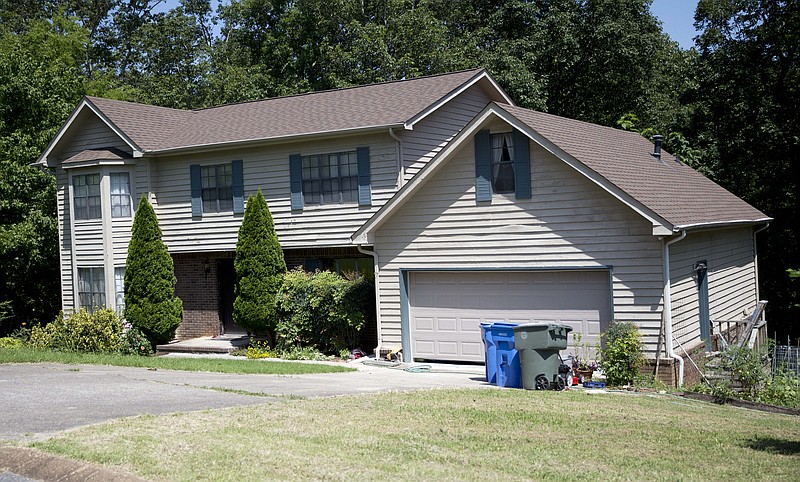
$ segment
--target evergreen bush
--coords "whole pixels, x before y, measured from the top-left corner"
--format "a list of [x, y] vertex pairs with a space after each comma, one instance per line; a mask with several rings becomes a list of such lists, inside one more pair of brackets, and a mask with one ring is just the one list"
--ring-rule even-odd
[[602, 346], [600, 352], [602, 372], [606, 375], [608, 384], [612, 386], [618, 386], [632, 383], [639, 374], [639, 370], [645, 361], [642, 351], [642, 343], [641, 336], [636, 325], [632, 323], [613, 321], [607, 330], [602, 335]]
[[282, 250], [274, 228], [273, 219], [260, 189], [257, 194], [248, 198], [243, 220], [239, 230], [234, 263], [236, 274], [235, 296], [233, 316], [235, 322], [250, 333], [266, 334], [274, 345], [274, 331], [277, 325], [276, 308], [276, 298], [282, 282], [282, 276], [287, 270]]
[[125, 303], [125, 318], [134, 327], [140, 330], [153, 345], [169, 342], [174, 336], [176, 330], [182, 320], [183, 312], [182, 302], [175, 294], [176, 278], [174, 272], [173, 260], [161, 238], [161, 232], [156, 215], [152, 207], [143, 194], [135, 214], [128, 251], [124, 281]]
[[299, 268], [285, 274], [278, 301], [280, 319], [277, 329], [280, 340], [279, 347], [286, 349], [290, 347], [314, 347], [326, 354], [338, 354], [343, 350], [353, 348], [360, 342], [360, 336], [366, 320], [374, 310], [374, 288], [372, 282], [362, 277], [354, 280], [347, 280], [336, 274], [327, 271], [308, 273]]

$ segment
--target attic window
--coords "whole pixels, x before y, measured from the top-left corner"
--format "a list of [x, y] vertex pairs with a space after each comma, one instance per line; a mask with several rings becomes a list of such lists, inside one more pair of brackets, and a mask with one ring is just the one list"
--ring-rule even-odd
[[491, 134], [491, 157], [492, 179], [492, 188], [494, 193], [515, 193], [514, 153], [513, 152], [513, 138], [512, 133]]

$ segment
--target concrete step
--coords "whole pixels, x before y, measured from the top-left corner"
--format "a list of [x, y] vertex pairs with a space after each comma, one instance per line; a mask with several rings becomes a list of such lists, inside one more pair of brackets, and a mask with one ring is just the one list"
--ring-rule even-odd
[[175, 341], [166, 344], [156, 346], [156, 354], [179, 353], [195, 353], [226, 354], [245, 347], [249, 344], [249, 336], [242, 334], [232, 334], [213, 337], [204, 337], [187, 340]]

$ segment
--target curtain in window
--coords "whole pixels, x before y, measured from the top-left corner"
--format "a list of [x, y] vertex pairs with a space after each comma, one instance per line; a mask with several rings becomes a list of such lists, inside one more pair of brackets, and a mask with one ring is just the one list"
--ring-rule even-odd
[[512, 134], [510, 133], [492, 135], [492, 176], [494, 192], [501, 193], [514, 192], [514, 181], [513, 158], [512, 151], [513, 147]]

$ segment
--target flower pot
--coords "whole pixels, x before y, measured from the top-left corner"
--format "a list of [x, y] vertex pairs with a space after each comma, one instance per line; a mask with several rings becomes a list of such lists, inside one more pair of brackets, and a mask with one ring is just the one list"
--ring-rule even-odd
[[578, 376], [580, 382], [582, 383], [586, 381], [588, 381], [592, 379], [593, 370], [587, 369], [575, 369], [575, 372]]

